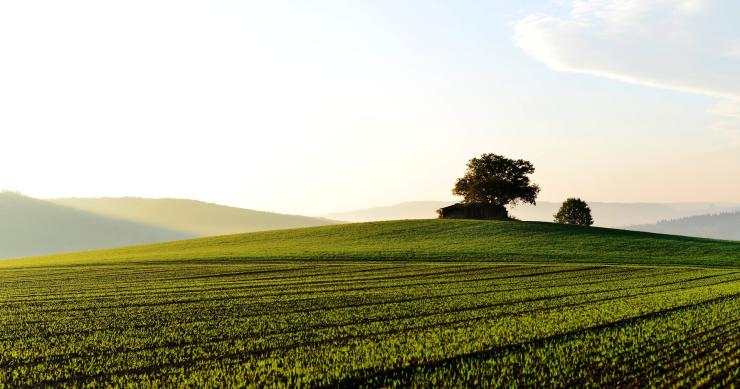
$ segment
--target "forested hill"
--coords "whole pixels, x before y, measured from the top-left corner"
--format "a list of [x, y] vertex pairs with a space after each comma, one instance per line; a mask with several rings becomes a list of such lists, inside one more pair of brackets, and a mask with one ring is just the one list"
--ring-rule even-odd
[[696, 216], [672, 220], [663, 221], [653, 224], [633, 226], [628, 228], [633, 230], [669, 234], [722, 239], [740, 241], [740, 212], [732, 212], [730, 213], [725, 213]]

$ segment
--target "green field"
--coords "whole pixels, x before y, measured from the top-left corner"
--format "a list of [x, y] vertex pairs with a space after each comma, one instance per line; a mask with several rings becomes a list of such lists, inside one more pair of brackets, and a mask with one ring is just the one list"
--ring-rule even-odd
[[0, 382], [9, 387], [66, 384], [72, 386], [358, 386], [484, 386], [607, 387], [704, 385], [726, 387], [740, 380], [740, 243], [673, 237], [603, 229], [560, 226], [540, 223], [447, 221], [408, 221], [325, 227], [231, 236], [0, 263]]
[[104, 261], [131, 261], [213, 259], [281, 259], [304, 260], [428, 260], [522, 262], [591, 263], [669, 265], [740, 266], [740, 242], [723, 241], [646, 233], [604, 228], [573, 226], [539, 222], [478, 221], [473, 220], [411, 220], [399, 221], [336, 225], [204, 238], [126, 248], [51, 256], [19, 261], [2, 261], [0, 266], [33, 266], [93, 263]]

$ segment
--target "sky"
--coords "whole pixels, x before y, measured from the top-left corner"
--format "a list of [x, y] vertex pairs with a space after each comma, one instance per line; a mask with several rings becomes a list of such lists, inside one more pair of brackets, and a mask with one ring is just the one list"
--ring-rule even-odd
[[530, 160], [537, 170], [532, 179], [542, 187], [540, 200], [559, 201], [575, 195], [590, 201], [639, 202], [740, 201], [740, 23], [740, 1], [715, 0], [359, 1], [167, 1], [0, 1], [0, 187], [40, 198], [110, 196], [172, 197], [196, 199], [254, 209], [312, 215], [418, 200], [454, 200], [450, 189], [470, 158], [489, 152]]

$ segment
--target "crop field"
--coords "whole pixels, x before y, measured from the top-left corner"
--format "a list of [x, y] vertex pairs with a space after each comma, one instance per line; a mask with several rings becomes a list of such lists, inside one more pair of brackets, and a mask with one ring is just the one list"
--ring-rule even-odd
[[76, 386], [312, 386], [480, 386], [606, 387], [707, 385], [725, 387], [740, 381], [740, 268], [659, 267], [593, 264], [558, 264], [433, 261], [226, 260], [176, 260], [0, 267], [0, 387], [59, 385]]

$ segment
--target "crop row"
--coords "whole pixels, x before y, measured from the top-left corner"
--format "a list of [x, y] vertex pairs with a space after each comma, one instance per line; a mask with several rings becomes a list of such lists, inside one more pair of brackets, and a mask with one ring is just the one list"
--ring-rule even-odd
[[153, 386], [214, 385], [283, 386], [358, 386], [459, 385], [614, 386], [714, 384], [719, 386], [738, 380], [740, 333], [740, 272], [734, 269], [477, 263], [248, 261], [166, 262], [37, 268], [7, 268], [0, 270], [0, 382], [7, 387], [49, 385], [89, 386], [134, 384]]

